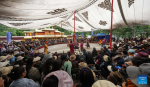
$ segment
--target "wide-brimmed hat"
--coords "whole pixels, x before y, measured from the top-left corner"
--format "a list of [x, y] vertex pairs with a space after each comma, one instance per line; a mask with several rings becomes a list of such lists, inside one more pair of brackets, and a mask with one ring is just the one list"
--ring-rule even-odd
[[104, 54], [103, 59], [106, 63], [108, 61], [108, 57], [110, 56], [105, 55]]
[[[136, 86], [141, 87], [150, 87], [150, 73], [149, 75], [150, 71], [150, 66], [149, 68], [150, 64], [150, 63], [145, 63], [141, 64], [139, 67], [133, 66], [128, 66], [126, 69], [128, 75], [131, 80]], [[138, 79], [139, 75], [146, 75], [147, 77], [147, 84], [140, 84], [138, 83]]]
[[[69, 74], [65, 71], [61, 70], [57, 70], [57, 71], [52, 72], [45, 76], [45, 77], [42, 83], [43, 84], [46, 79], [52, 75], [56, 76], [57, 77], [59, 81], [58, 82], [58, 87], [73, 87], [74, 85], [73, 81]], [[42, 86], [41, 85], [41, 87], [42, 87]]]
[[117, 50], [115, 51], [119, 54], [122, 54], [120, 53], [124, 51], [121, 50]]
[[23, 59], [25, 57], [19, 56], [16, 58], [16, 61], [19, 61]]
[[92, 86], [93, 87], [116, 87], [112, 82], [105, 80], [99, 80], [95, 82]]
[[50, 54], [45, 54], [43, 59], [42, 60], [43, 63], [45, 63], [47, 59], [52, 58], [54, 57]]
[[42, 57], [37, 57], [33, 59], [33, 62], [39, 61], [41, 58]]
[[2, 75], [8, 75], [11, 71], [13, 68], [13, 66], [7, 66], [9, 67], [4, 67], [0, 68], [0, 70], [2, 73]]
[[111, 59], [115, 60], [119, 58], [122, 58], [122, 55], [117, 55]]
[[5, 66], [10, 62], [8, 61], [4, 62], [0, 62], [0, 68], [4, 67]]
[[0, 56], [0, 61], [1, 61], [5, 60], [8, 56]]
[[79, 55], [79, 52], [77, 51], [76, 50], [75, 55]]
[[71, 55], [69, 59], [71, 60], [69, 61], [72, 61], [76, 59], [76, 56], [75, 55]]

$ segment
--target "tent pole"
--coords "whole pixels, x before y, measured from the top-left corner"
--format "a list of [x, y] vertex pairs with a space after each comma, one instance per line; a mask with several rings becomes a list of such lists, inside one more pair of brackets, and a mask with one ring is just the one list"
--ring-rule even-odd
[[74, 12], [74, 35], [75, 33], [75, 10]]
[[62, 20], [61, 22], [61, 44], [62, 42]]
[[113, 0], [112, 0], [112, 4], [111, 11], [111, 26], [110, 39], [110, 49], [112, 49], [112, 29], [113, 25], [112, 27], [113, 21]]

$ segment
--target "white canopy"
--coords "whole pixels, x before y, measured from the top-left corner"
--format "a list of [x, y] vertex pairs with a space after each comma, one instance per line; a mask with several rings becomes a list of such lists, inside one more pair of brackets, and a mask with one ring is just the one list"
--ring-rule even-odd
[[[75, 18], [75, 28], [76, 32], [80, 32], [91, 31], [101, 29], [110, 29], [111, 25], [111, 12], [112, 0], [1, 0], [0, 3], [0, 23], [9, 27], [11, 27], [19, 29], [26, 29], [24, 30], [31, 29], [36, 29], [48, 27], [50, 26], [57, 25], [61, 27], [61, 20], [62, 22], [62, 27], [65, 29], [72, 31], [74, 30], [74, 11], [76, 11]], [[114, 0], [113, 13], [113, 29], [115, 29], [125, 27], [131, 27], [137, 25], [149, 25], [150, 23], [150, 16], [149, 18], [150, 12], [149, 8], [150, 6], [150, 0]]]

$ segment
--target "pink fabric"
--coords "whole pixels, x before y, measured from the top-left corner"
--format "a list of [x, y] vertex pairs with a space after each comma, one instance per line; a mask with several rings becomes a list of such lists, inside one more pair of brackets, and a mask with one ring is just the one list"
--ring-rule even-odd
[[[46, 76], [45, 77], [42, 83], [43, 86], [43, 83], [47, 77], [52, 76], [50, 75], [55, 75], [58, 79], [59, 80], [58, 87], [73, 87], [74, 84], [72, 79], [69, 74], [65, 71], [61, 70], [57, 70], [59, 71], [55, 71], [50, 73]], [[41, 87], [42, 87], [42, 86], [41, 85]]]

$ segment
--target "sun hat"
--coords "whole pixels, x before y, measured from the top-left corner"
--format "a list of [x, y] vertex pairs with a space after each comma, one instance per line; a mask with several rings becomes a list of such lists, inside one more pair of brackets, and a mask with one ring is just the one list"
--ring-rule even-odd
[[54, 57], [50, 54], [45, 54], [42, 60], [43, 63], [45, 63], [47, 59], [52, 58]]
[[138, 54], [137, 52], [137, 57], [141, 57], [148, 58], [149, 56], [149, 54], [145, 52], [139, 52]]
[[13, 68], [13, 66], [7, 66], [9, 67], [4, 67], [0, 68], [0, 70], [2, 73], [2, 75], [6, 75], [10, 73]]
[[114, 60], [116, 60], [118, 58], [122, 58], [122, 55], [115, 55], [117, 56], [111, 58]]
[[99, 80], [95, 82], [92, 86], [93, 87], [116, 87], [112, 82], [105, 80]]
[[8, 56], [0, 56], [0, 61], [1, 61], [5, 60]]
[[76, 56], [75, 55], [71, 55], [69, 59], [71, 60], [69, 61], [72, 61], [76, 59]]
[[[73, 81], [69, 74], [65, 71], [61, 70], [57, 70], [57, 71], [52, 72], [45, 76], [44, 81], [43, 79], [42, 85], [44, 85], [43, 84], [46, 79], [47, 78], [52, 75], [55, 75], [58, 79], [59, 80], [58, 83], [58, 87], [73, 87], [74, 85]], [[41, 87], [42, 87], [42, 86], [41, 86]]]
[[108, 57], [109, 56], [105, 55], [104, 54], [103, 59], [106, 63], [108, 61]]
[[16, 61], [19, 61], [23, 59], [25, 57], [19, 56], [16, 58]]
[[19, 53], [19, 51], [14, 51], [14, 55], [20, 54]]
[[128, 52], [131, 53], [135, 53], [135, 50], [131, 49], [129, 49]]
[[[150, 73], [149, 75], [150, 71], [150, 66], [149, 68], [150, 64], [150, 63], [145, 63], [141, 64], [139, 67], [133, 66], [128, 66], [126, 69], [128, 75], [131, 80], [136, 86], [141, 87], [150, 87]], [[147, 75], [147, 84], [138, 84], [138, 76], [141, 75]]]
[[4, 67], [5, 66], [10, 62], [8, 61], [4, 62], [0, 62], [0, 68]]
[[33, 62], [39, 61], [41, 58], [42, 57], [37, 57], [33, 59]]

